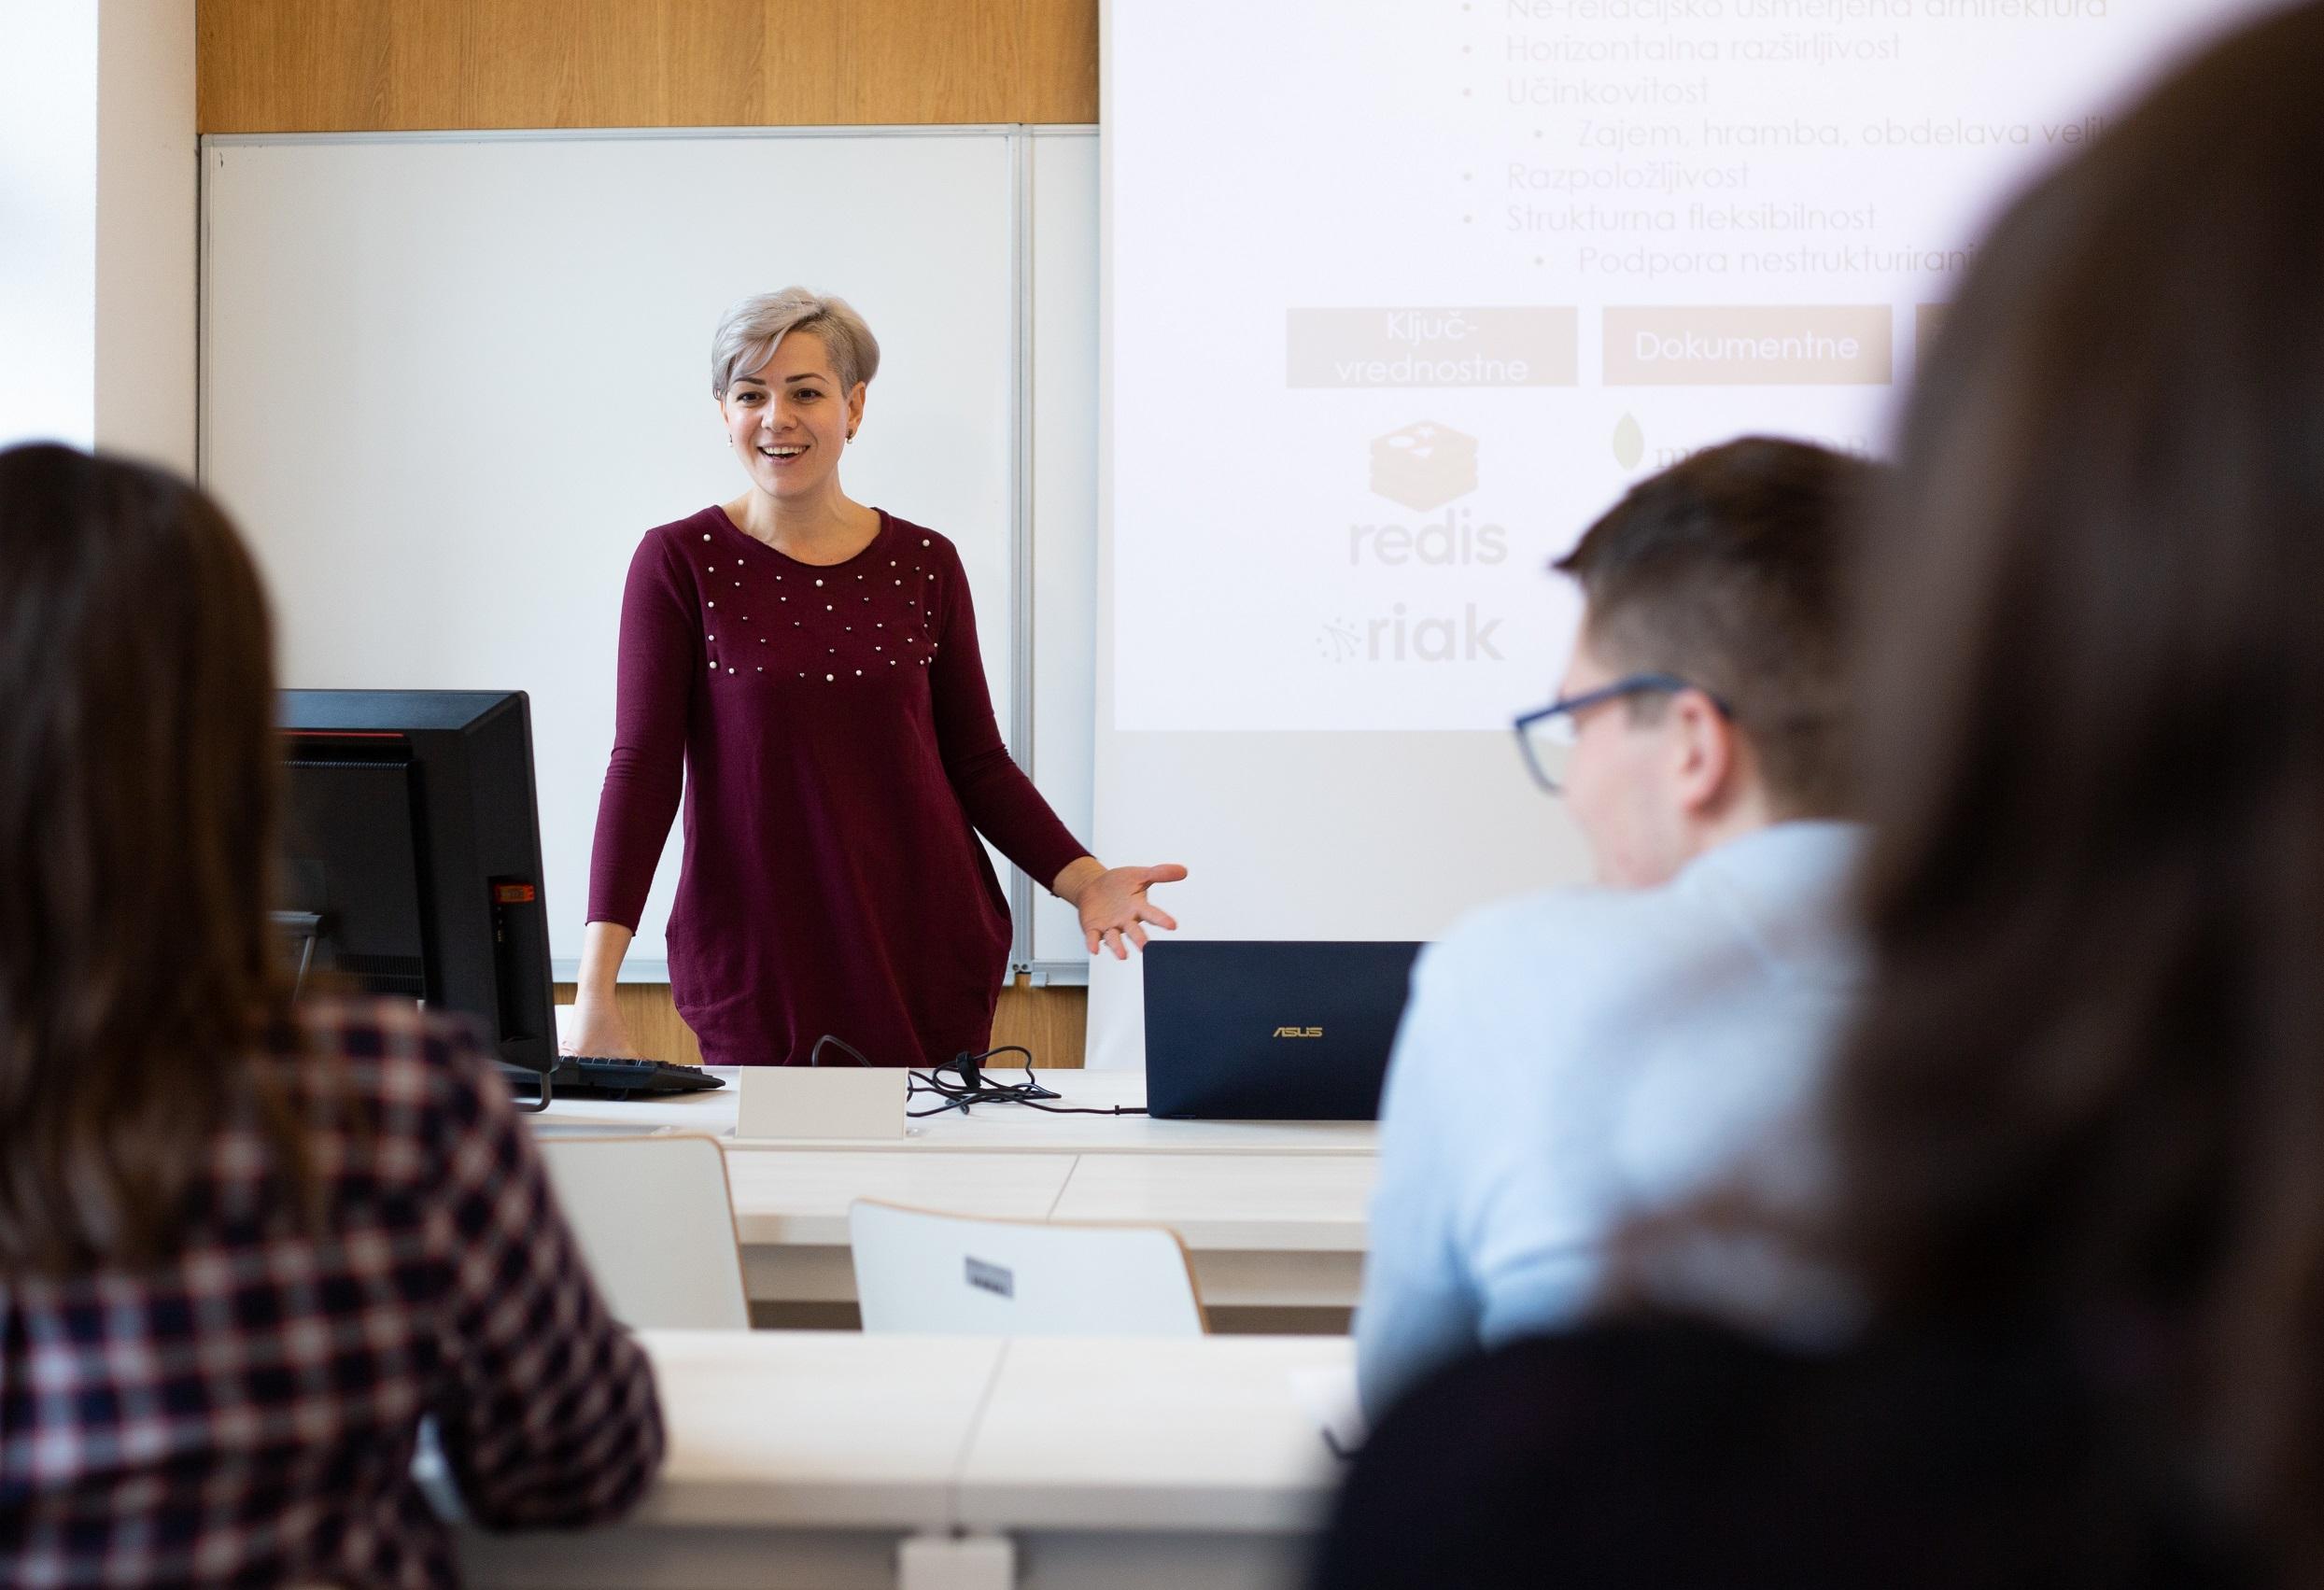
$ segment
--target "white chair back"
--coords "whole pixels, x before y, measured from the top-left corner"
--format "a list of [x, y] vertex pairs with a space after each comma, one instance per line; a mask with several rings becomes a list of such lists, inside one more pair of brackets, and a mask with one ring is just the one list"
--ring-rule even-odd
[[1199, 1336], [1206, 1326], [1186, 1249], [1167, 1228], [983, 1219], [919, 1210], [859, 1199], [850, 1208], [851, 1245], [863, 1329], [867, 1332], [1034, 1336], [1081, 1335]]
[[543, 1137], [539, 1143], [559, 1202], [613, 1316], [632, 1328], [748, 1329], [750, 1322], [723, 1149], [713, 1138], [696, 1133], [650, 1136]]

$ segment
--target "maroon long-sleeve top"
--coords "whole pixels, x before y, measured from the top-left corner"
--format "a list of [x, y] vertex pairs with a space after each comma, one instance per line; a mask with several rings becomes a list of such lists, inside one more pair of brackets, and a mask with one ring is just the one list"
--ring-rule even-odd
[[1043, 885], [1085, 851], [1007, 754], [991, 707], [965, 570], [946, 538], [884, 513], [873, 542], [844, 564], [802, 564], [748, 536], [715, 506], [647, 533], [629, 566], [621, 622], [615, 739], [595, 831], [588, 918], [636, 929], [683, 783], [684, 855], [668, 935], [673, 999], [712, 1064], [804, 1063], [820, 1035], [837, 1034], [878, 1063], [921, 1065], [986, 1048], [1007, 962], [1010, 924], [1005, 897], [977, 832]]

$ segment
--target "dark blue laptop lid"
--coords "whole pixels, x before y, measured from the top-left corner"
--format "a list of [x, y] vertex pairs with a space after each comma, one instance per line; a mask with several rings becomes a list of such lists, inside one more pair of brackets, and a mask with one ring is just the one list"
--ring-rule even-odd
[[1156, 941], [1144, 951], [1145, 1022], [1148, 1113], [1163, 1119], [1373, 1120], [1418, 942]]

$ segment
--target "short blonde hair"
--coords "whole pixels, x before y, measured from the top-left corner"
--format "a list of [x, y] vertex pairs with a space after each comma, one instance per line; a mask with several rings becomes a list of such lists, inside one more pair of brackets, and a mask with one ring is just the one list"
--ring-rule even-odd
[[712, 344], [712, 396], [722, 401], [732, 382], [763, 369], [785, 336], [797, 330], [812, 332], [823, 341], [845, 392], [875, 377], [880, 358], [878, 343], [860, 316], [842, 299], [815, 293], [798, 286], [745, 298], [729, 308], [720, 321]]

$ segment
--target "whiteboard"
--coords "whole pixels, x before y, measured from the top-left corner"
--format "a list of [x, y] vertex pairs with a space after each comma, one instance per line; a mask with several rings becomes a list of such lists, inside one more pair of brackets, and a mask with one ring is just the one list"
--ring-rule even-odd
[[[1049, 504], [1067, 587], [1094, 531], [1094, 477], [1026, 429], [1045, 409], [1028, 400], [1035, 280], [1067, 306], [1040, 343], [1071, 376], [1075, 338], [1090, 348], [1087, 393], [1059, 394], [1071, 419], [1094, 408], [1094, 156], [1086, 156], [1086, 199], [1069, 155], [1043, 185], [1023, 130], [998, 128], [655, 134], [518, 134], [215, 137], [204, 140], [201, 473], [251, 540], [276, 603], [282, 682], [296, 687], [517, 688], [530, 693], [553, 954], [563, 976], [579, 954], [595, 811], [612, 739], [618, 612], [627, 561], [646, 529], [739, 494], [741, 478], [708, 388], [709, 338], [723, 309], [740, 296], [797, 282], [848, 297], [871, 324], [884, 355], [844, 477], [849, 494], [951, 536], [966, 565], [997, 715], [1022, 760], [1038, 668], [1012, 690], [1012, 660], [1031, 638], [1022, 593], [1058, 586], [1035, 576], [1035, 506]], [[1087, 836], [1089, 730], [1067, 694], [1042, 748], [1060, 816]], [[660, 980], [680, 839], [675, 823], [625, 977]], [[1057, 192], [1068, 234], [1034, 222], [1035, 188]], [[1028, 255], [1036, 235], [1061, 255], [1044, 271]]]

